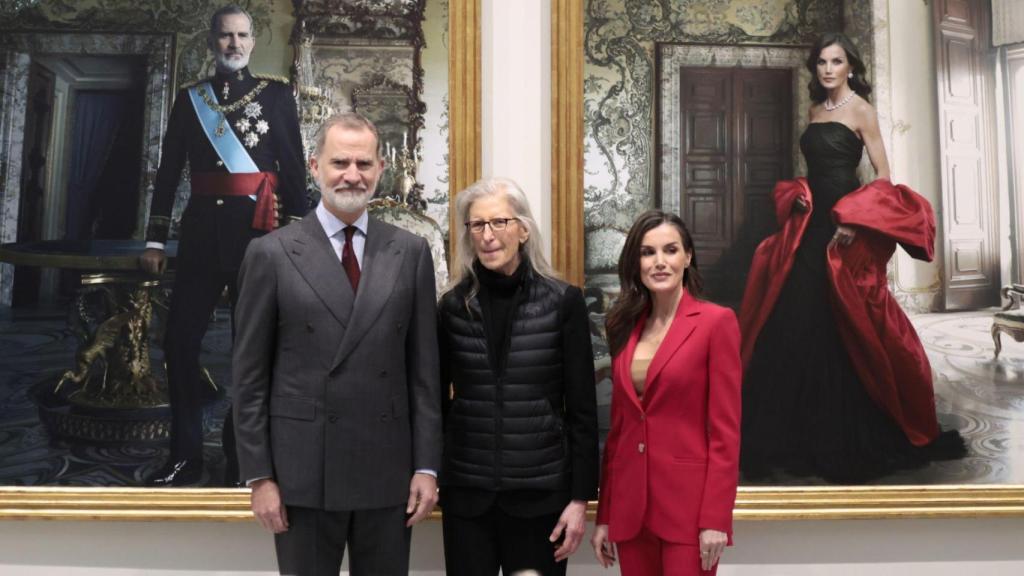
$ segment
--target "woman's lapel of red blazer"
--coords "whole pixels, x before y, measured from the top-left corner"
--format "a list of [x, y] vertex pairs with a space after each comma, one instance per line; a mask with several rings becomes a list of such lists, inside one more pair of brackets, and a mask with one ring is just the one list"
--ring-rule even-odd
[[698, 325], [694, 317], [700, 313], [700, 303], [688, 293], [684, 291], [671, 326], [653, 358], [647, 374], [644, 389], [644, 403], [649, 405], [659, 386], [658, 376]]
[[614, 379], [623, 387], [626, 394], [638, 410], [643, 410], [632, 381], [631, 370], [632, 359], [647, 317], [647, 313], [645, 311], [638, 320], [634, 328], [626, 345], [617, 358], [617, 365], [615, 368], [618, 377]]

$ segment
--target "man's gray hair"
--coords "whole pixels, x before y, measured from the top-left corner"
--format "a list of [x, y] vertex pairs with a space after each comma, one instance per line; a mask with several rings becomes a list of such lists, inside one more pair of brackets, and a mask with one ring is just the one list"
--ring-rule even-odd
[[475, 201], [488, 196], [500, 196], [506, 199], [517, 222], [527, 230], [528, 238], [521, 248], [533, 272], [546, 278], [557, 278], [557, 274], [550, 265], [544, 255], [543, 240], [539, 227], [532, 214], [526, 195], [512, 179], [492, 177], [479, 180], [460, 192], [456, 198], [456, 224], [457, 236], [455, 262], [448, 291], [467, 278], [472, 279], [472, 286], [467, 295], [467, 301], [473, 297], [479, 289], [479, 281], [473, 269], [473, 264], [476, 259], [474, 243], [465, 225], [468, 220], [471, 207]]
[[219, 25], [221, 17], [231, 15], [240, 14], [246, 16], [250, 24], [250, 34], [255, 36], [255, 24], [251, 14], [239, 5], [235, 4], [228, 4], [216, 10], [211, 16], [209, 24], [209, 34], [214, 37], [219, 31]]
[[323, 122], [316, 133], [315, 146], [313, 153], [314, 157], [320, 157], [326, 142], [326, 136], [330, 129], [336, 126], [351, 130], [369, 130], [374, 136], [376, 143], [375, 151], [379, 159], [381, 157], [379, 132], [373, 122], [364, 116], [354, 111], [333, 114]]

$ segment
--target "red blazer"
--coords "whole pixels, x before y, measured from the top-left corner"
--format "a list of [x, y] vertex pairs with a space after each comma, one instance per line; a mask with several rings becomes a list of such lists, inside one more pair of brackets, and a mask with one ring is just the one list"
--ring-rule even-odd
[[629, 368], [647, 316], [640, 317], [624, 349], [612, 359], [613, 383], [610, 430], [605, 444], [597, 524], [608, 524], [610, 541], [624, 541], [636, 537], [644, 525], [663, 540], [686, 544], [697, 544], [700, 529], [716, 529], [732, 535], [732, 513], [737, 492], [741, 398], [740, 332], [733, 311], [684, 294], [671, 327], [654, 356], [647, 375], [642, 403], [637, 399]]

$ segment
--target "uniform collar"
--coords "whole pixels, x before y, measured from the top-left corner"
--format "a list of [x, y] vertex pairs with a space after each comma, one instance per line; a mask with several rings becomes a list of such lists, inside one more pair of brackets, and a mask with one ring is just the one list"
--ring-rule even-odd
[[237, 71], [231, 72], [222, 72], [218, 70], [215, 72], [214, 79], [214, 83], [219, 83], [228, 82], [233, 84], [250, 80], [254, 77], [247, 66]]
[[[225, 72], [217, 71], [212, 80], [212, 87], [217, 95], [219, 101], [224, 102], [229, 102], [234, 101], [248, 93], [255, 84], [255, 80], [248, 67], [246, 67], [234, 72]], [[225, 92], [225, 85], [228, 87]]]

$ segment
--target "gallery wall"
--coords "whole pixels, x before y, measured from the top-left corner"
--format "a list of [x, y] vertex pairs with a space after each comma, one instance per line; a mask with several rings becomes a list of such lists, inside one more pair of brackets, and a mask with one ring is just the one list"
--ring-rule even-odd
[[[727, 551], [720, 576], [859, 576], [863, 575], [950, 576], [965, 574], [1008, 576], [1024, 573], [1024, 549], [1020, 545], [1024, 517], [994, 518], [737, 522], [735, 547]], [[249, 576], [275, 573], [270, 538], [253, 523], [180, 522], [110, 522], [12, 521], [0, 521], [0, 573], [21, 576], [134, 576], [146, 574], [173, 576], [216, 574], [223, 576]], [[549, 17], [539, 4], [546, 0], [519, 0], [531, 7], [524, 10], [485, 13], [484, 29], [505, 28], [504, 37], [516, 37], [515, 43], [491, 43], [491, 61], [516, 60], [522, 45], [535, 46], [544, 42]], [[914, 169], [912, 157], [899, 153], [928, 143], [926, 119], [920, 119], [909, 104], [913, 99], [893, 90], [895, 116], [913, 127], [904, 141], [897, 137], [893, 143], [895, 177], [924, 189], [935, 175], [925, 162]], [[413, 575], [422, 576], [442, 575], [440, 523], [431, 521], [415, 530], [413, 540]], [[545, 72], [543, 68], [514, 82], [485, 77], [482, 93], [487, 106], [495, 106], [512, 98], [534, 98]], [[494, 156], [502, 145], [496, 140], [507, 136], [494, 130], [494, 120], [485, 120], [484, 156], [491, 165], [507, 172], [515, 167]], [[921, 21], [911, 0], [893, 0], [890, 4], [893, 30], [905, 29]], [[617, 574], [597, 567], [586, 545], [573, 559], [569, 573], [575, 576]], [[517, 142], [525, 147], [544, 142], [549, 125], [531, 122], [517, 128]], [[894, 57], [905, 53], [909, 64], [922, 55], [909, 54], [916, 45], [908, 39], [905, 48], [893, 44]], [[894, 65], [892, 75], [910, 73], [912, 69]], [[546, 212], [544, 204], [537, 203], [538, 212]]]

